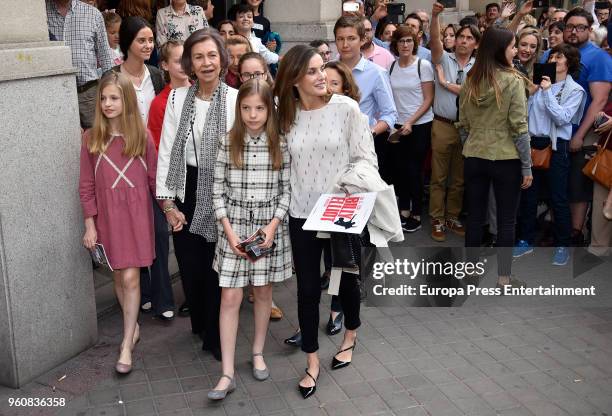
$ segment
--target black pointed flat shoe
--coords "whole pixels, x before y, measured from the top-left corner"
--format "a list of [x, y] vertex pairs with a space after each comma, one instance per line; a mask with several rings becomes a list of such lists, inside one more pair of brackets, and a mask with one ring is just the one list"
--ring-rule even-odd
[[[351, 361], [341, 361], [336, 358], [336, 356], [334, 356], [332, 360], [332, 367], [331, 365], [332, 370], [335, 370], [346, 367], [351, 364]], [[341, 350], [335, 355], [337, 355], [343, 352], [351, 350], [354, 350], [356, 345], [356, 340], [355, 338], [354, 344], [350, 347]]]
[[312, 395], [316, 392], [316, 385], [318, 378], [318, 376], [316, 379], [309, 373], [307, 368], [306, 367], [305, 371], [308, 376], [314, 381], [315, 385], [311, 387], [305, 387], [298, 384], [298, 387], [303, 399], [306, 399]]
[[339, 312], [335, 319], [332, 320], [331, 313], [326, 327], [326, 331], [328, 335], [333, 335], [331, 336], [338, 334], [342, 329], [343, 312]]
[[298, 330], [294, 335], [284, 340], [284, 343], [295, 347], [301, 347], [302, 342], [302, 338], [301, 331]]

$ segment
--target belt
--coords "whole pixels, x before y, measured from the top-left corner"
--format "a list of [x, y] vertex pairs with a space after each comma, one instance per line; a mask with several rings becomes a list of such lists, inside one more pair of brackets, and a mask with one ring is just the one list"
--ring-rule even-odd
[[98, 82], [98, 80], [91, 80], [93, 81], [89, 81], [80, 86], [77, 86], [77, 93], [82, 93], [92, 88], [93, 87], [97, 86]]
[[237, 206], [247, 209], [254, 209], [270, 207], [278, 203], [279, 198], [280, 200], [280, 195], [276, 196], [269, 200], [265, 201], [246, 201], [232, 198], [226, 195], [225, 196], [226, 202], [228, 205]]
[[456, 121], [445, 118], [434, 114], [434, 119], [445, 123], [450, 124], [454, 126], [454, 124]]

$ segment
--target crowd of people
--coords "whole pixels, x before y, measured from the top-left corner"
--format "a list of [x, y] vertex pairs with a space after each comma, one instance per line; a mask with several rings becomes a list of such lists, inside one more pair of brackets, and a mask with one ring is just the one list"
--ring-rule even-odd
[[[387, 213], [387, 223], [370, 224], [360, 243], [374, 246], [404, 239], [404, 233], [426, 232], [434, 242], [446, 242], [448, 232], [464, 237], [469, 257], [478, 258], [482, 246], [497, 246], [498, 286], [528, 284], [512, 275], [512, 260], [528, 254], [537, 246], [554, 246], [552, 265], [566, 266], [571, 258], [569, 247], [587, 245], [592, 256], [610, 256], [612, 233], [612, 177], [609, 171], [588, 172], [585, 166], [591, 158], [610, 158], [612, 58], [608, 48], [609, 8], [590, 0], [570, 10], [533, 7], [533, 1], [487, 4], [484, 13], [466, 17], [459, 22], [442, 26], [443, 4], [433, 3], [431, 11], [415, 10], [400, 20], [388, 14], [387, 1], [340, 0], [333, 43], [323, 39], [293, 47], [281, 55], [282, 39], [264, 16], [263, 0], [243, 0], [212, 28], [214, 9], [211, 1], [161, 0], [46, 0], [49, 36], [70, 46], [75, 67], [82, 140], [79, 190], [85, 221], [84, 246], [91, 250], [102, 243], [113, 272], [115, 292], [122, 310], [124, 331], [115, 371], [130, 373], [134, 348], [139, 339], [138, 313], [151, 311], [161, 319], [174, 319], [175, 307], [168, 269], [169, 241], [171, 232], [185, 297], [178, 314], [190, 317], [192, 333], [200, 335], [205, 349], [222, 362], [222, 376], [207, 397], [219, 401], [236, 388], [234, 359], [240, 308], [245, 290], [253, 304], [255, 329], [252, 345], [252, 377], [263, 381], [271, 375], [263, 355], [270, 318], [283, 317], [273, 300], [273, 284], [296, 276], [299, 330], [284, 341], [305, 351], [308, 368], [298, 387], [304, 399], [315, 393], [320, 368], [318, 339], [320, 291], [328, 287], [334, 259], [330, 241], [302, 228], [318, 197], [342, 183], [380, 194], [374, 209]], [[361, 274], [343, 270], [325, 331], [332, 336], [346, 329], [331, 369], [350, 366], [360, 324]], [[261, 229], [260, 248], [270, 253], [254, 262], [239, 243]]]

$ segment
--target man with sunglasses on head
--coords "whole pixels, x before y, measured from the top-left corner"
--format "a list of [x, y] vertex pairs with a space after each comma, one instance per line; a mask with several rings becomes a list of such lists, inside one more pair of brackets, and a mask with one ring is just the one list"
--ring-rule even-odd
[[[569, 195], [572, 218], [572, 233], [575, 243], [580, 243], [582, 239], [581, 233], [585, 220], [588, 204], [592, 199], [593, 184], [582, 172], [582, 167], [586, 164], [585, 154], [582, 149], [583, 145], [591, 145], [597, 139], [591, 128], [598, 114], [606, 105], [611, 90], [612, 74], [612, 57], [606, 52], [589, 41], [594, 19], [591, 13], [580, 7], [576, 7], [567, 13], [564, 19], [565, 25], [563, 36], [564, 42], [572, 45], [579, 49], [581, 68], [579, 76], [576, 80], [586, 92], [586, 106], [579, 126], [573, 126], [573, 134], [570, 143], [571, 160], [569, 184]], [[549, 50], [542, 56], [542, 62], [548, 62]]]
[[435, 3], [432, 10], [432, 19], [430, 29], [430, 37], [431, 59], [437, 70], [433, 108], [434, 112], [431, 143], [432, 155], [432, 170], [430, 182], [430, 199], [429, 212], [432, 222], [431, 238], [441, 243], [446, 240], [446, 231], [449, 230], [461, 236], [465, 235], [465, 230], [458, 218], [462, 208], [463, 194], [463, 167], [462, 146], [458, 130], [454, 125], [458, 118], [458, 95], [468, 72], [472, 67], [475, 60], [473, 56], [480, 40], [480, 33], [477, 27], [468, 25], [461, 27], [456, 35], [455, 53], [445, 52], [441, 39], [439, 16], [444, 9], [443, 4]]

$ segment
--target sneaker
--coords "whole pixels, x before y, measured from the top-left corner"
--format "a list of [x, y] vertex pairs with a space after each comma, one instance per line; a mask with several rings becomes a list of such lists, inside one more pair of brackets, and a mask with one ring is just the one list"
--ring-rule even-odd
[[405, 232], [412, 233], [417, 231], [422, 228], [421, 221], [414, 218], [415, 217], [409, 216], [411, 217], [406, 218], [405, 224], [402, 225], [402, 228]]
[[451, 218], [446, 220], [446, 227], [451, 231], [460, 236], [465, 236], [465, 228], [461, 222], [457, 219], [456, 219]]
[[533, 252], [533, 246], [530, 245], [527, 241], [523, 240], [519, 240], [519, 241], [515, 247], [514, 247], [512, 255], [513, 255], [513, 258], [518, 258], [524, 255], [529, 254]]
[[408, 219], [408, 217], [406, 217], [400, 214], [400, 218], [401, 226], [403, 227], [406, 223], [406, 222]]
[[431, 237], [436, 241], [440, 242], [444, 242], [446, 239], [445, 227], [444, 222], [443, 220], [437, 219], [438, 220], [433, 220], [432, 224], [432, 228]]
[[567, 247], [557, 247], [554, 252], [553, 256], [552, 265], [561, 266], [563, 266], [567, 264], [569, 260], [570, 254], [569, 256], [569, 251]]

